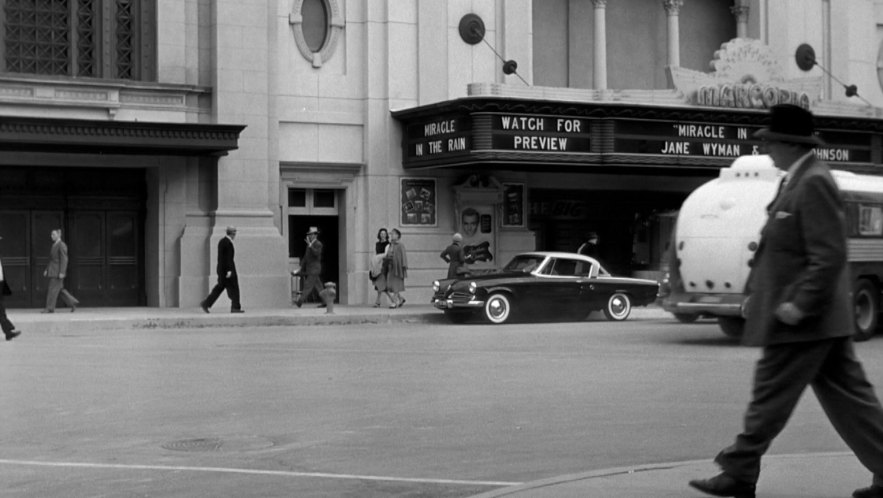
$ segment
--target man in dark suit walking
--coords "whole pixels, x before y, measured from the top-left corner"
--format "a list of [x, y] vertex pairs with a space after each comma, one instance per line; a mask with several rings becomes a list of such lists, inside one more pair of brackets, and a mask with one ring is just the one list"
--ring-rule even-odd
[[814, 133], [813, 116], [808, 110], [792, 105], [781, 105], [772, 107], [770, 126], [757, 132], [755, 136], [764, 140], [768, 152], [778, 168], [787, 172], [777, 196], [768, 207], [768, 219], [763, 229], [748, 281], [747, 319], [743, 343], [764, 348], [756, 366], [752, 397], [745, 414], [743, 431], [732, 445], [722, 450], [714, 460], [724, 472], [709, 479], [689, 481], [691, 486], [713, 496], [753, 498], [759, 475], [761, 457], [784, 427], [805, 388], [810, 385], [834, 428], [873, 476], [872, 486], [854, 491], [855, 498], [883, 498], [883, 410], [855, 354], [851, 337], [854, 331], [849, 268], [847, 264], [846, 225], [841, 196], [827, 166], [816, 158], [813, 149], [823, 143]]
[[69, 261], [68, 254], [68, 249], [65, 243], [62, 239], [62, 229], [53, 229], [50, 234], [53, 244], [50, 250], [50, 258], [49, 263], [43, 274], [49, 279], [47, 294], [46, 306], [43, 313], [54, 313], [56, 306], [59, 294], [73, 313], [80, 302], [64, 288], [64, 280], [66, 276]]
[[[303, 277], [304, 281], [302, 288], [302, 292], [295, 302], [298, 307], [301, 307], [305, 298], [309, 296], [314, 290], [320, 297], [324, 287], [320, 278], [322, 266], [321, 262], [322, 256], [323, 245], [318, 239], [319, 231], [317, 227], [310, 227], [305, 239], [306, 247], [304, 255], [300, 262], [300, 269], [296, 272], [292, 272], [292, 275]], [[318, 307], [326, 307], [324, 303]]]
[[231, 313], [243, 313], [240, 302], [238, 279], [234, 258], [235, 252], [233, 241], [236, 237], [237, 231], [236, 227], [228, 226], [226, 229], [226, 236], [219, 241], [218, 246], [218, 259], [216, 269], [217, 269], [218, 281], [209, 294], [200, 304], [204, 312], [209, 313], [209, 308], [213, 305], [220, 295], [225, 289], [231, 302]]

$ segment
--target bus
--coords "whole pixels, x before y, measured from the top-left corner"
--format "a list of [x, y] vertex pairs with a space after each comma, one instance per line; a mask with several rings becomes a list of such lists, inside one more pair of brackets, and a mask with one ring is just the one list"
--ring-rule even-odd
[[[767, 154], [738, 157], [729, 167], [721, 169], [718, 177], [702, 185], [689, 195], [679, 211], [669, 250], [669, 272], [663, 284], [662, 307], [686, 324], [701, 318], [716, 318], [723, 333], [733, 337], [741, 337], [744, 325], [743, 306], [745, 299], [745, 286], [750, 270], [751, 261], [758, 246], [761, 230], [767, 218], [766, 207], [772, 201], [784, 172], [775, 167]], [[864, 175], [834, 169], [832, 174], [843, 196], [848, 228], [848, 259], [853, 281], [853, 299], [855, 306], [855, 340], [867, 340], [877, 329], [883, 283], [883, 177]]]

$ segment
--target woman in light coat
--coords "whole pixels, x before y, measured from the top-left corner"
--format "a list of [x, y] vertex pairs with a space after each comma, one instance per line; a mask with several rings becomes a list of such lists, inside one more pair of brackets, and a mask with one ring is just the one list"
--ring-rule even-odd
[[407, 276], [407, 258], [405, 246], [400, 242], [401, 232], [397, 229], [392, 229], [390, 233], [390, 243], [385, 256], [388, 261], [388, 270], [386, 275], [387, 293], [391, 302], [390, 308], [397, 308], [403, 306], [406, 300], [400, 295], [405, 289], [404, 281]]

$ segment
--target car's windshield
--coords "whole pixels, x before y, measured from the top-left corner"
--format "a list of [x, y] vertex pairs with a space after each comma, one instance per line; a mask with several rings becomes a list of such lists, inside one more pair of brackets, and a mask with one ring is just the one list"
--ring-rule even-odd
[[538, 267], [542, 262], [544, 258], [540, 256], [526, 255], [519, 255], [514, 258], [504, 267], [504, 271], [521, 271], [527, 273], [532, 271]]

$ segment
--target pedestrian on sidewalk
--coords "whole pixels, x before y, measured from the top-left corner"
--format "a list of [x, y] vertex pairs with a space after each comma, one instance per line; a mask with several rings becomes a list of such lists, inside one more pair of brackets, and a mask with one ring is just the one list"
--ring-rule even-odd
[[22, 333], [15, 329], [14, 324], [8, 319], [4, 301], [5, 297], [11, 295], [12, 293], [4, 274], [2, 265], [2, 261], [0, 261], [0, 325], [7, 341], [10, 341]]
[[199, 305], [206, 314], [219, 297], [221, 293], [225, 290], [231, 302], [231, 313], [243, 313], [244, 311], [241, 307], [238, 280], [238, 275], [235, 264], [235, 250], [233, 242], [237, 234], [237, 228], [229, 225], [226, 229], [226, 236], [219, 241], [217, 248], [218, 261], [216, 267], [218, 281], [209, 294]]
[[806, 387], [811, 386], [824, 411], [837, 432], [873, 476], [872, 486], [854, 491], [854, 498], [883, 498], [883, 409], [855, 354], [851, 336], [854, 330], [850, 272], [847, 263], [846, 228], [843, 201], [827, 165], [817, 159], [812, 149], [824, 143], [815, 135], [812, 114], [800, 106], [779, 105], [772, 107], [770, 125], [756, 133], [777, 167], [786, 172], [778, 194], [767, 207], [769, 215], [763, 230], [748, 280], [749, 298], [746, 304], [747, 319], [743, 341], [747, 345], [764, 347], [755, 368], [752, 398], [745, 413], [743, 430], [732, 445], [723, 449], [714, 459], [724, 472], [712, 478], [689, 481], [692, 487], [714, 496], [753, 498], [760, 471], [761, 458], [784, 427]]
[[454, 279], [469, 272], [466, 264], [466, 260], [462, 244], [463, 236], [459, 233], [455, 233], [452, 237], [452, 243], [448, 246], [440, 253], [440, 257], [449, 265], [447, 275], [447, 279]]
[[373, 284], [376, 292], [376, 297], [374, 307], [376, 308], [381, 306], [381, 296], [386, 293], [386, 276], [383, 267], [384, 256], [389, 245], [389, 235], [386, 228], [379, 228], [377, 235], [377, 240], [375, 244], [375, 252], [370, 262], [369, 277]]
[[[314, 226], [309, 228], [305, 238], [306, 248], [303, 256], [300, 262], [300, 269], [292, 274], [303, 278], [302, 292], [295, 302], [299, 309], [305, 300], [315, 291], [316, 296], [322, 298], [320, 293], [324, 290], [324, 286], [321, 281], [320, 276], [322, 268], [322, 258], [323, 244], [318, 240], [319, 232], [318, 228]], [[317, 307], [322, 308], [326, 306], [323, 302]]]
[[60, 295], [69, 308], [71, 312], [75, 312], [79, 303], [77, 299], [64, 288], [64, 280], [66, 276], [69, 262], [67, 245], [62, 239], [62, 230], [59, 228], [51, 230], [50, 234], [53, 244], [50, 250], [50, 258], [46, 269], [44, 270], [43, 275], [49, 279], [48, 284], [46, 302], [46, 306], [42, 313], [54, 313], [59, 295]]
[[386, 257], [388, 260], [387, 285], [387, 292], [391, 302], [390, 308], [398, 308], [404, 306], [406, 299], [400, 295], [405, 289], [405, 278], [407, 278], [407, 258], [405, 246], [400, 242], [401, 236], [401, 232], [397, 229], [392, 229], [390, 233], [390, 245], [387, 250]]

